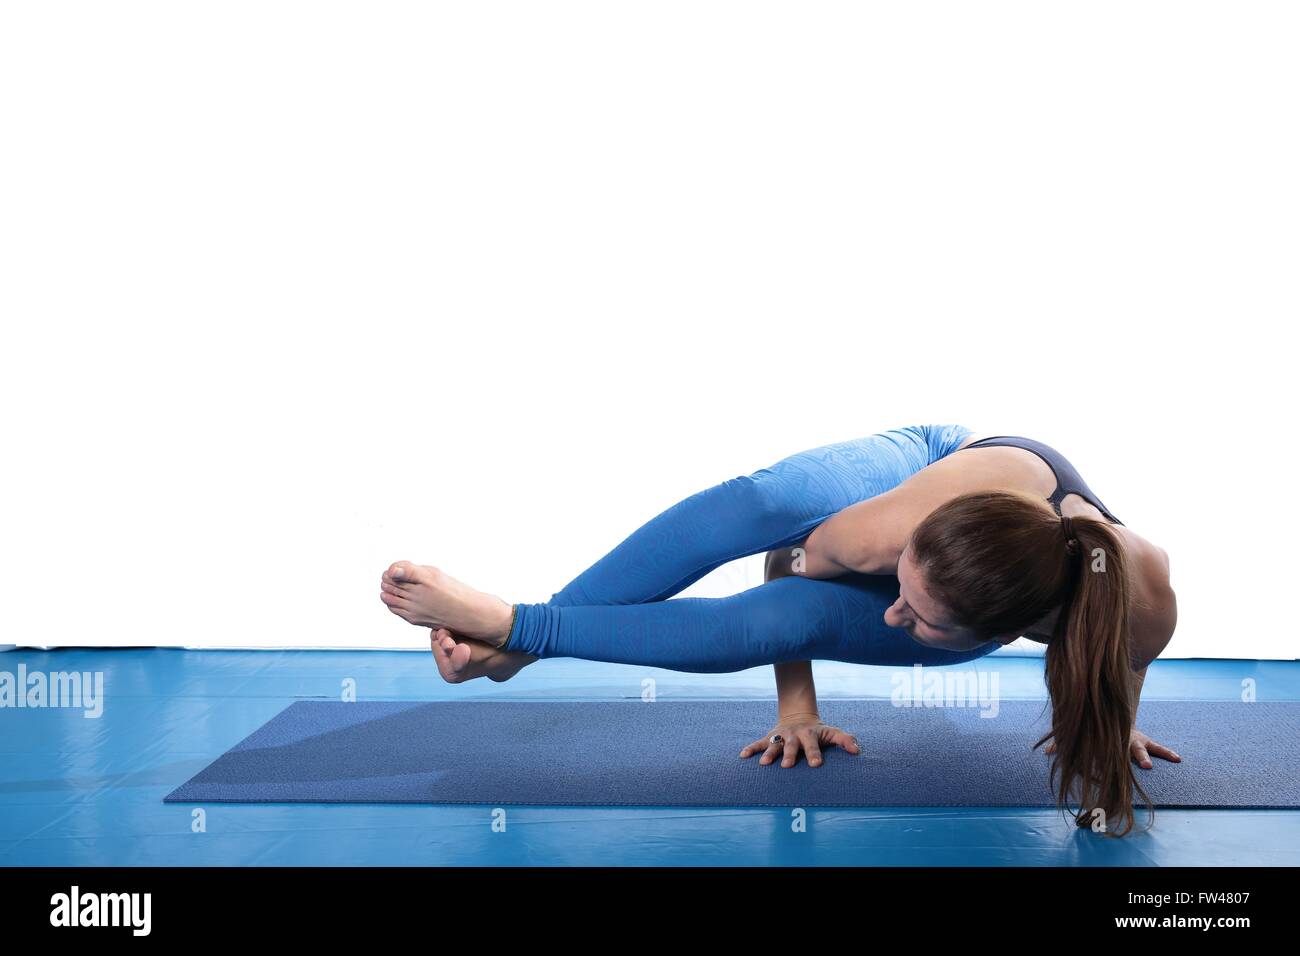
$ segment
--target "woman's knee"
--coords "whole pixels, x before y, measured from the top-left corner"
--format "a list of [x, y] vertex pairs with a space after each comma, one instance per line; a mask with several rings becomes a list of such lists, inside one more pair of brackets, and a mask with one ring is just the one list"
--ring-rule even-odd
[[810, 501], [807, 488], [785, 480], [774, 474], [768, 473], [748, 477], [742, 492], [757, 525], [769, 538], [781, 543], [775, 550], [779, 550], [791, 541], [801, 540], [827, 516], [817, 511], [814, 502]]
[[827, 582], [803, 578], [798, 575], [780, 577], [727, 599], [735, 602], [735, 607], [751, 636], [768, 641], [779, 640], [796, 646], [820, 639], [829, 624], [840, 615], [827, 615], [828, 591], [824, 586]]

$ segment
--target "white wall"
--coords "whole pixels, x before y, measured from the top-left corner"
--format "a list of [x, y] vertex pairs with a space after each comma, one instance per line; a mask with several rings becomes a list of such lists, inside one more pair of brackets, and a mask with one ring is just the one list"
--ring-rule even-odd
[[[31, 644], [427, 647], [427, 632], [396, 620], [378, 600], [378, 575], [395, 558], [431, 563], [511, 601], [543, 600], [643, 521], [687, 494], [808, 447], [911, 423], [944, 422], [1040, 438], [1065, 452], [1115, 513], [1170, 552], [1182, 617], [1168, 656], [1296, 657], [1290, 490], [1295, 474], [1295, 372], [1283, 328], [1297, 317], [1297, 9], [1289, 3], [782, 3], [762, 2], [170, 2], [7, 4], [0, 15], [3, 314], [3, 546], [0, 552], [0, 642]], [[722, 569], [687, 593], [726, 594], [759, 581], [757, 558]]]

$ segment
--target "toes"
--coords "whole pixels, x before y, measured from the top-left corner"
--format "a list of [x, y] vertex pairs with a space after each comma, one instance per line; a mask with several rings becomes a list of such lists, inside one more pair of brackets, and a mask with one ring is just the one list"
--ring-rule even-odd
[[449, 630], [445, 628], [434, 628], [431, 632], [431, 640], [432, 644], [435, 649], [440, 648], [445, 651], [449, 652], [455, 648], [456, 643]]
[[415, 565], [407, 564], [400, 583], [411, 585], [420, 585], [437, 589], [441, 589], [440, 577], [443, 573], [438, 568], [426, 565]]
[[440, 674], [448, 683], [461, 683], [479, 675], [470, 672], [474, 648], [467, 642], [458, 643], [447, 628], [433, 628], [431, 632], [431, 645]]
[[450, 662], [453, 670], [458, 676], [467, 677], [466, 669], [470, 662], [472, 655], [472, 648], [467, 644], [455, 644], [450, 653]]
[[453, 654], [457, 646], [446, 629], [437, 629], [431, 633], [431, 644], [437, 667], [444, 680], [450, 683], [460, 683], [466, 679], [465, 675], [460, 672], [460, 668], [455, 667], [452, 662]]
[[408, 588], [418, 585], [439, 588], [441, 583], [440, 578], [443, 574], [438, 568], [425, 565], [420, 565], [407, 561], [399, 561], [391, 565], [385, 577], [393, 584], [400, 588]]
[[382, 592], [380, 596], [381, 600], [391, 612], [410, 623], [417, 623], [412, 619], [416, 615], [410, 602], [400, 596]]

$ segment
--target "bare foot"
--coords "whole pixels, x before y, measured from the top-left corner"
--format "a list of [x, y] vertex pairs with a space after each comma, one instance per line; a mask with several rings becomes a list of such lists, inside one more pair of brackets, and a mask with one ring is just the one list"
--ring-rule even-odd
[[451, 684], [485, 676], [494, 681], [501, 682], [513, 677], [519, 670], [539, 659], [531, 655], [520, 652], [501, 651], [482, 642], [470, 639], [456, 640], [446, 628], [431, 629], [431, 644], [436, 663], [443, 678]]
[[446, 628], [461, 637], [477, 640], [496, 649], [508, 640], [513, 607], [496, 597], [477, 590], [455, 579], [434, 566], [422, 566], [406, 561], [398, 561], [389, 567], [381, 579], [381, 599], [391, 611], [410, 623], [435, 629]]

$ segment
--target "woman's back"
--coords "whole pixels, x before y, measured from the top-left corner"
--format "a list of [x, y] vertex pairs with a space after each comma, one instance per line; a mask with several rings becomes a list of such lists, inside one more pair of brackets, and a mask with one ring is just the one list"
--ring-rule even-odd
[[[998, 489], [1021, 491], [1052, 503], [1060, 514], [1095, 518], [1121, 526], [1115, 517], [1097, 506], [1101, 502], [1083, 485], [1097, 504], [1073, 490], [1057, 497], [1061, 484], [1055, 471], [1039, 453], [1009, 444], [993, 444], [991, 440], [1009, 437], [970, 435], [955, 449], [884, 493], [848, 507], [819, 526], [808, 539], [809, 547], [819, 547], [837, 562], [858, 573], [895, 573], [899, 556], [916, 526], [931, 512], [961, 494]], [[1079, 474], [1070, 465], [1071, 478]]]
[[[884, 493], [851, 506], [821, 524], [807, 539], [806, 548], [814, 560], [842, 566], [853, 572], [869, 574], [897, 574], [899, 559], [914, 530], [928, 515], [958, 496], [982, 491], [1009, 490], [1032, 495], [1052, 504], [1061, 516], [1090, 518], [1110, 523], [1126, 553], [1136, 599], [1133, 624], [1136, 652], [1144, 659], [1155, 658], [1167, 637], [1163, 615], [1157, 613], [1147, 627], [1148, 605], [1160, 609], [1156, 596], [1168, 591], [1168, 558], [1164, 551], [1119, 522], [1083, 481], [1077, 470], [1049, 447], [1039, 442], [998, 435], [970, 435], [957, 448]], [[1050, 630], [1052, 613], [1024, 635], [1041, 641]], [[1057, 460], [1064, 482], [1044, 457], [1043, 450]]]
[[1112, 524], [1123, 524], [1105, 506], [1084, 480], [1076, 468], [1059, 452], [1044, 443], [1020, 436], [993, 436], [979, 439], [973, 436], [959, 446], [959, 450], [978, 448], [1007, 447], [1022, 449], [1031, 453], [1044, 462], [1052, 472], [1056, 483], [1054, 490], [1047, 498], [1058, 515], [1063, 515], [1061, 503], [1066, 496], [1074, 494], [1093, 506]]

